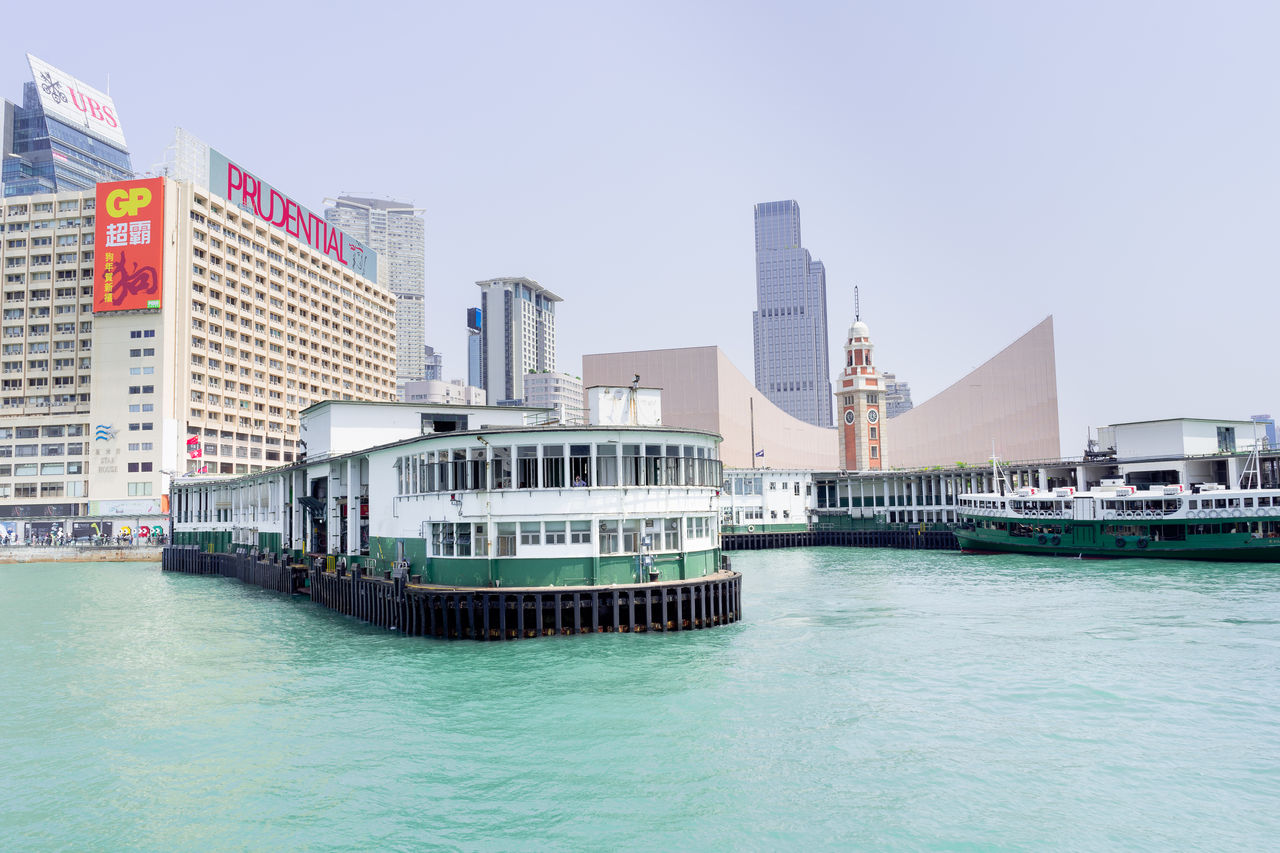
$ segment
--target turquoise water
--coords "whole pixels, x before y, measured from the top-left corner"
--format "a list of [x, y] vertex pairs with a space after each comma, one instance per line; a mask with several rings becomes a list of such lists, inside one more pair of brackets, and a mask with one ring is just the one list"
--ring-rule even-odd
[[1275, 849], [1280, 839], [1280, 568], [1145, 561], [1088, 562], [879, 550], [806, 549], [733, 555], [744, 577], [744, 623], [677, 635], [608, 635], [488, 644], [401, 638], [309, 604], [219, 578], [162, 574], [155, 564], [53, 564], [0, 567], [0, 835], [5, 849], [630, 849], [1177, 850]]

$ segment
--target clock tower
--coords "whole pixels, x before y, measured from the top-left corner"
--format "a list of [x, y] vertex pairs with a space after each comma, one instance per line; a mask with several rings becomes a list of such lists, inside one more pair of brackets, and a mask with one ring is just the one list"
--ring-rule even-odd
[[861, 320], [855, 306], [855, 323], [850, 327], [844, 348], [846, 363], [838, 382], [837, 396], [837, 409], [840, 413], [839, 431], [841, 464], [845, 470], [877, 470], [881, 468], [881, 443], [883, 391], [878, 373], [873, 363], [873, 349], [868, 328]]

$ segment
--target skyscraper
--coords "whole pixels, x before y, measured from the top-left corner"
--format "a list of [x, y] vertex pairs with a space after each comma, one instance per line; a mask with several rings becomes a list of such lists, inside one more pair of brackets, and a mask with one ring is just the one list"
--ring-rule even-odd
[[771, 401], [796, 418], [822, 427], [832, 426], [832, 397], [828, 353], [825, 266], [811, 259], [809, 251], [802, 247], [798, 203], [792, 199], [755, 205], [755, 233], [757, 289], [757, 310], [753, 312], [755, 384]]
[[468, 360], [467, 385], [483, 388], [484, 384], [481, 356], [482, 337], [481, 333], [483, 320], [479, 308], [469, 308], [466, 315], [468, 336], [467, 340]]
[[555, 369], [555, 304], [563, 300], [531, 279], [518, 277], [476, 281], [481, 290], [480, 314], [483, 328], [480, 334], [481, 379], [490, 405], [517, 404], [524, 398], [523, 382], [525, 374]]
[[6, 198], [61, 191], [92, 189], [98, 181], [114, 181], [133, 177], [131, 162], [114, 105], [110, 97], [28, 54], [33, 81], [24, 85], [22, 107], [4, 100], [0, 176]]
[[405, 382], [428, 378], [426, 374], [425, 321], [425, 225], [421, 210], [407, 203], [383, 199], [341, 196], [325, 212], [326, 220], [362, 242], [378, 254], [380, 269], [385, 270], [381, 284], [396, 295], [397, 357], [397, 393], [402, 396]]

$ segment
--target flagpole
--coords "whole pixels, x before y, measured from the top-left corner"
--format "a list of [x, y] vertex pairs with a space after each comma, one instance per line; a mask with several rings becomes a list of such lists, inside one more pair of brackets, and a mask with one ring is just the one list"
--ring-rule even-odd
[[751, 449], [752, 468], [755, 469], [756, 465], [756, 453], [754, 429], [754, 402], [753, 397], [749, 397], [750, 421]]

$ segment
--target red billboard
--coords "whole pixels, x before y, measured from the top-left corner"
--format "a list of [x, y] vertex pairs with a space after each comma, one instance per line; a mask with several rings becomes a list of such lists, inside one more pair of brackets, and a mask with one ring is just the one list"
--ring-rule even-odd
[[163, 258], [164, 182], [162, 178], [146, 179], [98, 184], [96, 191], [94, 311], [159, 309], [161, 305]]

